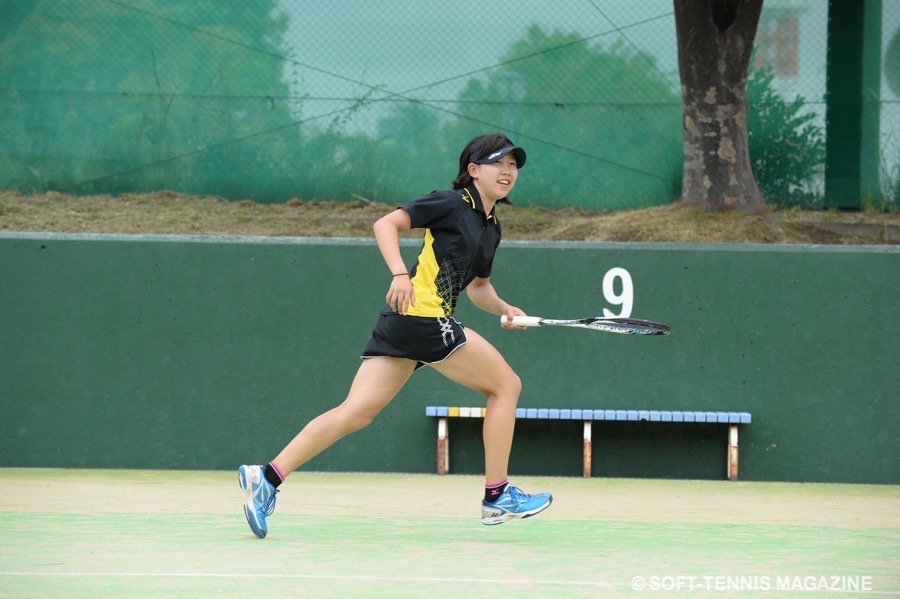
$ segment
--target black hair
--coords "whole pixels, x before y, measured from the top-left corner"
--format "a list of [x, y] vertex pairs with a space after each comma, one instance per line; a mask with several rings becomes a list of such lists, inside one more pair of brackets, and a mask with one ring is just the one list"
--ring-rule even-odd
[[459, 161], [459, 171], [457, 176], [452, 183], [452, 189], [462, 189], [471, 185], [473, 180], [468, 171], [468, 164], [480, 158], [487, 156], [506, 145], [515, 145], [509, 138], [501, 134], [495, 133], [479, 135], [467, 143], [460, 156]]

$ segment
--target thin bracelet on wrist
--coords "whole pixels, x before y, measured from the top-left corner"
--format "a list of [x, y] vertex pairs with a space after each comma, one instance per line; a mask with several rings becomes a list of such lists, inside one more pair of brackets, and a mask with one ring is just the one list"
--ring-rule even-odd
[[410, 274], [407, 272], [401, 272], [403, 273], [398, 273], [391, 275], [394, 277], [406, 275], [408, 276]]

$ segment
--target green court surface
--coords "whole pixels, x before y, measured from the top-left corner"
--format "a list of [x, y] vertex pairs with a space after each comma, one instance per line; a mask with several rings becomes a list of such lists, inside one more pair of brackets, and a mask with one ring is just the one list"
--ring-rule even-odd
[[0, 469], [0, 596], [5, 597], [490, 597], [593, 597], [659, 595], [784, 597], [843, 592], [842, 596], [900, 596], [900, 487], [888, 486], [518, 477], [512, 481], [527, 491], [551, 491], [555, 503], [538, 517], [489, 527], [480, 524], [481, 478], [470, 476], [296, 473], [283, 485], [266, 540], [254, 538], [244, 520], [236, 472], [49, 470]]

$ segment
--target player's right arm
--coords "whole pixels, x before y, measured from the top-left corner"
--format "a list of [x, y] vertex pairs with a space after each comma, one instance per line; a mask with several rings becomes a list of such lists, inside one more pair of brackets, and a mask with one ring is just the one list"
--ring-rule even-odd
[[398, 209], [377, 220], [373, 227], [374, 233], [378, 247], [385, 261], [393, 276], [390, 288], [386, 296], [387, 303], [393, 310], [405, 315], [409, 307], [415, 305], [415, 296], [410, 277], [400, 251], [399, 236], [400, 231], [411, 229], [410, 215], [404, 210]]

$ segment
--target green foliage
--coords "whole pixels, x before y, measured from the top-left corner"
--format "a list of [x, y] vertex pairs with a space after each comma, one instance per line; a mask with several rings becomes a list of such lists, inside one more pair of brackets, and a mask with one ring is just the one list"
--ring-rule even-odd
[[[489, 131], [502, 131], [528, 150], [529, 160], [513, 198], [537, 205], [616, 210], [672, 203], [680, 192], [682, 152], [681, 101], [676, 75], [662, 73], [652, 59], [622, 44], [592, 44], [571, 33], [544, 30], [536, 24], [506, 50], [498, 66], [471, 77], [451, 105], [393, 97], [360, 85], [357, 100], [331, 120], [299, 122], [303, 99], [314, 95], [286, 72], [286, 20], [276, 0], [227, 4], [212, 0], [132, 0], [128, 7], [115, 3], [6, 0], [0, 34], [0, 186], [29, 192], [53, 189], [83, 193], [168, 190], [270, 201], [296, 196], [308, 199], [350, 199], [353, 195], [395, 203], [448, 184], [455, 175], [459, 150], [471, 137]], [[756, 71], [748, 83], [750, 143], [756, 177], [768, 201], [792, 205], [810, 202], [824, 149], [822, 134], [800, 98], [788, 103], [774, 91], [771, 71]], [[375, 127], [360, 126], [361, 117], [379, 114]], [[395, 103], [391, 111], [380, 111], [386, 98]]]
[[775, 74], [771, 67], [751, 70], [747, 86], [749, 144], [754, 176], [767, 203], [779, 206], [812, 206], [821, 202], [821, 194], [814, 189], [814, 182], [824, 166], [825, 144], [822, 128], [815, 123], [815, 114], [804, 112], [805, 102], [799, 95], [792, 101], [787, 101], [775, 90], [774, 83]]
[[881, 177], [881, 193], [876, 197], [864, 197], [862, 208], [865, 211], [887, 212], [889, 211], [894, 212], [900, 209], [900, 162], [893, 162], [893, 164], [889, 164], [886, 156], [882, 155], [880, 171]]
[[272, 158], [283, 154], [296, 132], [285, 130], [291, 120], [285, 99], [289, 93], [281, 78], [282, 63], [275, 55], [287, 21], [273, 15], [275, 0], [250, 3], [220, 3], [213, 0], [196, 0], [190, 3], [161, 0], [135, 1], [130, 9], [115, 4], [84, 2], [62, 3], [46, 0], [27, 3], [17, 0], [11, 4], [32, 6], [18, 11], [17, 26], [4, 37], [0, 57], [0, 80], [5, 88], [17, 90], [0, 98], [1, 151], [11, 159], [0, 166], [0, 182], [27, 191], [48, 187], [76, 191], [135, 191], [168, 188], [209, 193], [260, 192], [244, 183], [263, 180]]
[[[329, 131], [342, 150], [337, 164], [341, 185], [375, 201], [393, 201], [430, 191], [422, 185], [445, 187], [455, 178], [460, 150], [471, 137], [490, 131], [504, 132], [528, 151], [529, 159], [512, 198], [527, 198], [526, 203], [548, 206], [579, 205], [594, 209], [615, 209], [671, 203], [680, 191], [681, 140], [680, 135], [680, 96], [651, 60], [622, 46], [590, 46], [573, 33], [548, 33], [535, 25], [503, 55], [502, 66], [467, 81], [450, 115], [424, 102], [409, 101], [399, 104], [377, 123], [377, 143], [362, 136], [341, 136], [339, 129]], [[361, 170], [342, 167], [344, 162], [360, 164]], [[318, 194], [327, 182], [315, 186]], [[310, 138], [307, 143], [320, 143]]]
[[542, 205], [580, 205], [596, 209], [612, 209], [663, 204], [675, 200], [680, 189], [681, 138], [680, 129], [681, 103], [677, 88], [660, 73], [652, 60], [621, 45], [591, 46], [572, 33], [547, 32], [535, 25], [504, 54], [504, 65], [484, 79], [473, 79], [461, 94], [458, 110], [462, 118], [448, 127], [459, 140], [483, 130], [485, 121], [509, 133], [512, 138], [528, 150], [532, 166], [520, 184], [521, 191]]

